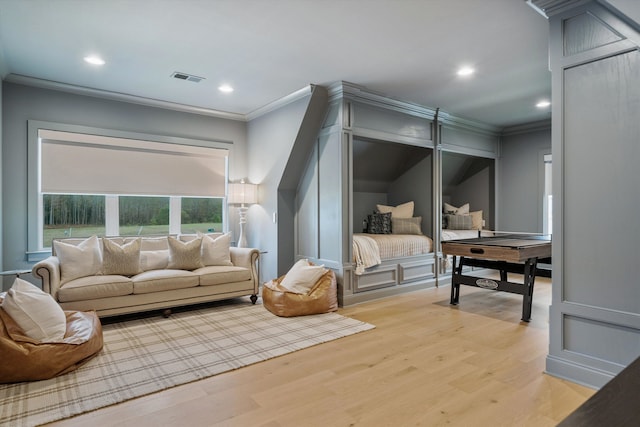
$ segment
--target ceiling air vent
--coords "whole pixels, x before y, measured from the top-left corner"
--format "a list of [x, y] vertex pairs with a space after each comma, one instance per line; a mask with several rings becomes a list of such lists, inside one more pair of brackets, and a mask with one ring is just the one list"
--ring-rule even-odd
[[205, 79], [205, 78], [180, 72], [175, 72], [170, 76], [177, 79], [189, 81], [197, 83]]

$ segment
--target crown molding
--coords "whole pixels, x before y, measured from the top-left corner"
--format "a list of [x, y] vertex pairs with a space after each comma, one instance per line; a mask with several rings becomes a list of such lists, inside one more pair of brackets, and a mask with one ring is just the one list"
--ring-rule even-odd
[[8, 74], [4, 79], [4, 81], [23, 85], [55, 90], [81, 95], [118, 101], [190, 113], [225, 119], [240, 121], [247, 121], [247, 116], [242, 114], [226, 112], [183, 104], [170, 102], [151, 98], [136, 96], [117, 92], [101, 90], [82, 86], [72, 85], [54, 81], [35, 78], [17, 74]]
[[592, 0], [526, 0], [527, 4], [539, 13], [547, 18], [577, 6], [587, 3]]
[[528, 123], [505, 127], [502, 131], [501, 136], [510, 136], [520, 134], [533, 132], [551, 129], [552, 124], [550, 119], [546, 119], [542, 120]]
[[255, 119], [270, 112], [274, 111], [298, 100], [302, 99], [310, 95], [314, 89], [315, 85], [308, 85], [284, 97], [278, 99], [270, 103], [251, 112], [245, 116], [247, 122]]
[[[423, 118], [430, 120], [434, 120], [436, 115], [436, 109], [418, 104], [391, 98], [376, 92], [371, 91], [364, 87], [344, 81], [340, 81], [329, 86], [329, 98], [330, 102], [340, 98], [345, 98], [386, 109]], [[447, 127], [472, 131], [494, 136], [499, 135], [502, 128], [475, 121], [454, 116], [440, 109], [438, 115], [438, 122]]]

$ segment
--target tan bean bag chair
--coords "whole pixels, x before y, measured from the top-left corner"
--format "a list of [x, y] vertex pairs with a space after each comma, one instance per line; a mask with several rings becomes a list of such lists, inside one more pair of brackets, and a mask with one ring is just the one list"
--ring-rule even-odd
[[307, 294], [299, 294], [291, 292], [280, 286], [283, 276], [265, 283], [262, 289], [262, 294], [263, 304], [269, 311], [278, 316], [287, 317], [316, 314], [331, 312], [336, 311], [338, 307], [337, 298], [337, 285], [335, 275], [332, 270], [328, 270], [316, 283]]
[[95, 312], [65, 311], [66, 319], [66, 332], [63, 342], [55, 343], [40, 343], [24, 335], [23, 331], [7, 313], [0, 306], [0, 383], [7, 383], [48, 379], [74, 370], [97, 354], [103, 348], [103, 338], [101, 324]]

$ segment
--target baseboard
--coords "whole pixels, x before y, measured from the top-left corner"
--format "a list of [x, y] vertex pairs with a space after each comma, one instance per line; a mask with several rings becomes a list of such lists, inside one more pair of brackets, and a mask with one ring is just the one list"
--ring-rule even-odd
[[580, 364], [556, 357], [552, 355], [548, 355], [546, 359], [546, 368], [545, 372], [550, 375], [595, 389], [599, 389], [614, 377], [615, 375], [611, 373], [596, 369]]

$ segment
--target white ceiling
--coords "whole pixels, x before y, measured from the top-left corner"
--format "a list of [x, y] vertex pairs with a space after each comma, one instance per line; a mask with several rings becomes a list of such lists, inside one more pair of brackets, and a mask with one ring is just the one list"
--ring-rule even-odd
[[[31, 0], [0, 0], [0, 61], [4, 77], [24, 76], [244, 115], [311, 84], [325, 85], [343, 80], [395, 98], [443, 110], [457, 116], [499, 126], [508, 126], [550, 118], [550, 111], [535, 108], [536, 101], [551, 97], [551, 74], [548, 68], [548, 21], [521, 0]], [[198, 84], [170, 78], [174, 70], [207, 78]], [[101, 69], [84, 63], [82, 57], [92, 53], [99, 54], [108, 62]], [[473, 65], [478, 71], [470, 79], [460, 79], [454, 72], [463, 64]], [[236, 87], [232, 94], [221, 94], [216, 88], [223, 82]]]

